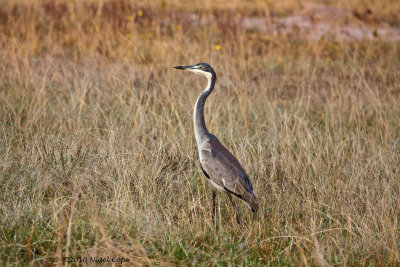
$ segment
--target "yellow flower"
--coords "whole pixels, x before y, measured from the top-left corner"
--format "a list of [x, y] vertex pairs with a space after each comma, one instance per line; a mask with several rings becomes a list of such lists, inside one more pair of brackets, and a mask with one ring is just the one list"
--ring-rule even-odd
[[143, 16], [143, 11], [141, 10], [139, 10], [137, 14], [138, 14], [139, 17]]
[[125, 18], [129, 21], [132, 21], [133, 19], [133, 17], [132, 16], [128, 16]]
[[217, 51], [221, 50], [222, 47], [220, 45], [216, 45], [215, 48]]

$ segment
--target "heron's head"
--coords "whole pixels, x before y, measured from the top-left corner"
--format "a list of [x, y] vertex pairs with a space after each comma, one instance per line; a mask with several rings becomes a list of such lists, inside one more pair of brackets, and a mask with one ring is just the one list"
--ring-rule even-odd
[[216, 77], [215, 71], [213, 69], [209, 64], [205, 63], [199, 63], [194, 65], [180, 66], [175, 66], [174, 68], [182, 70], [186, 70], [191, 72], [205, 76], [208, 78], [211, 78], [212, 76]]

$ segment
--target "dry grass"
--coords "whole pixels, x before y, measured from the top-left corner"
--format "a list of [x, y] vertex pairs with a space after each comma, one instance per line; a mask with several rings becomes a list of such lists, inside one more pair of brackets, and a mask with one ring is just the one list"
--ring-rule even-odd
[[[184, 24], [184, 19], [167, 8], [148, 3], [148, 9], [125, 2], [106, 2], [89, 5], [84, 2], [59, 2], [55, 5], [19, 1], [18, 5], [4, 5], [1, 10], [0, 87], [0, 260], [5, 264], [37, 264], [60, 263], [65, 256], [95, 257], [110, 256], [126, 257], [135, 265], [327, 265], [383, 265], [400, 263], [400, 197], [400, 44], [375, 42], [353, 43], [301, 42], [243, 32], [232, 24], [193, 29]], [[238, 158], [250, 175], [260, 202], [260, 210], [254, 218], [242, 202], [239, 207], [246, 223], [241, 227], [236, 225], [232, 210], [225, 196], [219, 196], [218, 230], [211, 225], [211, 196], [207, 182], [199, 170], [191, 117], [193, 105], [204, 84], [199, 77], [176, 71], [170, 66], [203, 62], [214, 66], [218, 75], [217, 87], [206, 106], [207, 125]], [[157, 16], [174, 19], [177, 24], [166, 26], [156, 23]]]

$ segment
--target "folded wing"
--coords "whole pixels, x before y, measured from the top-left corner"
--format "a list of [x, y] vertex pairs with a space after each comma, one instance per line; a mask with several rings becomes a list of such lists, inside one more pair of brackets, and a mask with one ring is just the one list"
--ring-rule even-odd
[[233, 155], [226, 149], [216, 137], [215, 137], [203, 143], [200, 148], [200, 161], [203, 168], [213, 182], [228, 192], [242, 199], [249, 204], [250, 208], [254, 211], [258, 211], [258, 204], [257, 199], [254, 193], [252, 184], [247, 174], [243, 168]]

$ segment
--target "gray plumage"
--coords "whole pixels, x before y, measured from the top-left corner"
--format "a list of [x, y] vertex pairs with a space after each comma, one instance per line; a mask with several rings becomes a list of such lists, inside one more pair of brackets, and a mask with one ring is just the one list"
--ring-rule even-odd
[[195, 136], [198, 147], [201, 166], [202, 170], [213, 186], [213, 217], [214, 219], [216, 210], [215, 203], [215, 196], [216, 190], [222, 191], [227, 193], [235, 210], [238, 223], [240, 223], [240, 219], [237, 208], [231, 197], [232, 194], [244, 200], [249, 205], [253, 212], [258, 211], [258, 204], [257, 199], [254, 193], [252, 184], [247, 174], [244, 169], [233, 155], [222, 144], [217, 137], [208, 132], [205, 124], [204, 115], [204, 105], [208, 97], [214, 89], [217, 78], [215, 72], [209, 64], [205, 63], [197, 63], [199, 64], [187, 66], [177, 66], [173, 68], [187, 70], [207, 77], [208, 81], [207, 88], [201, 93], [196, 102], [194, 112], [194, 124]]

